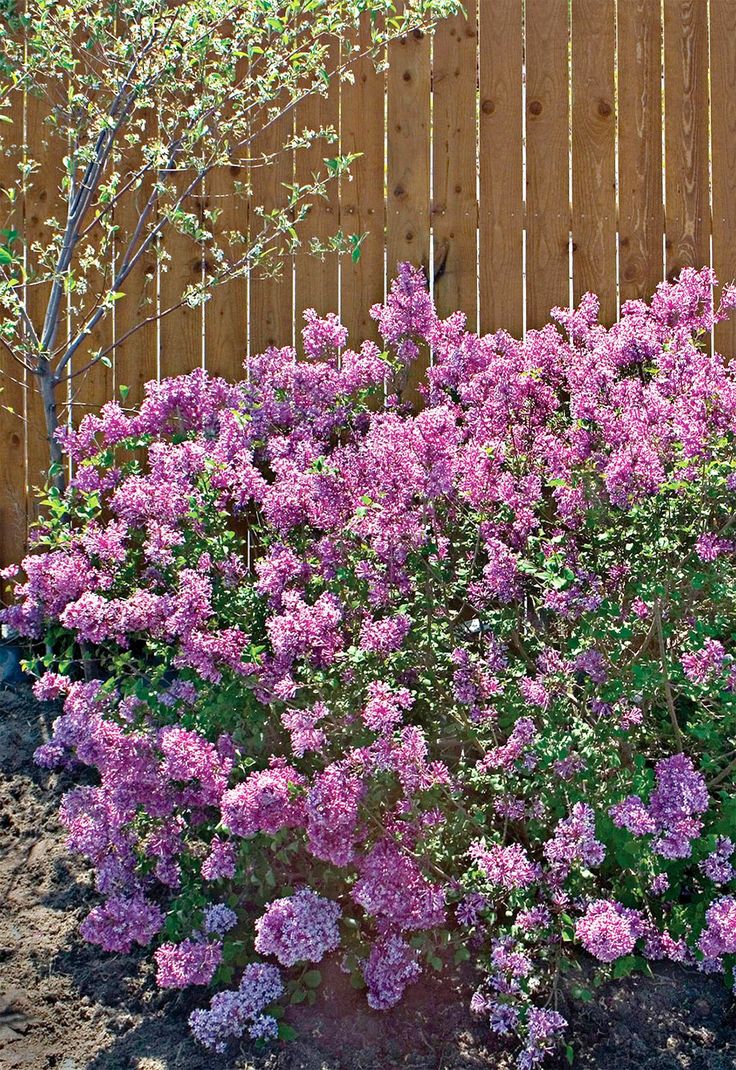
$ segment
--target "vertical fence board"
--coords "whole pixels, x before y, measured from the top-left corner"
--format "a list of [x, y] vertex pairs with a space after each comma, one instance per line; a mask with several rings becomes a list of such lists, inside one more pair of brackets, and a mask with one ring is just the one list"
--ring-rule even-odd
[[587, 290], [595, 291], [599, 295], [601, 320], [611, 325], [617, 313], [616, 241], [615, 106], [614, 91], [615, 17], [614, 0], [572, 0], [572, 228], [573, 250], [573, 296], [576, 303]]
[[[293, 153], [289, 150], [278, 151], [293, 133], [293, 113], [289, 112], [273, 123], [256, 120], [258, 129], [254, 132], [251, 153], [253, 163], [251, 167], [251, 231], [255, 236], [263, 230], [264, 222], [257, 212], [260, 208], [270, 211], [284, 208], [288, 201], [288, 194], [284, 186], [293, 182]], [[258, 267], [251, 275], [249, 298], [249, 346], [251, 354], [260, 354], [271, 345], [284, 346], [291, 343], [293, 332], [293, 257], [286, 254], [277, 261], [278, 273]]]
[[[215, 286], [211, 297], [204, 306], [205, 320], [205, 367], [210, 374], [238, 380], [243, 376], [243, 363], [247, 355], [248, 337], [248, 285], [246, 277], [237, 277]], [[216, 168], [207, 178], [205, 202], [207, 207], [218, 212], [217, 221], [211, 225], [216, 240], [225, 251], [228, 260], [235, 263], [245, 250], [230, 241], [228, 235], [234, 231], [247, 234], [249, 229], [248, 204], [244, 195], [232, 196], [234, 182], [247, 183], [247, 168], [237, 162], [229, 166]], [[216, 272], [219, 264], [207, 262], [204, 268], [209, 273]]]
[[[26, 155], [41, 165], [27, 180], [24, 201], [24, 237], [27, 251], [29, 279], [27, 305], [30, 317], [39, 335], [42, 325], [51, 285], [32, 285], [37, 259], [31, 248], [36, 242], [46, 247], [51, 237], [49, 218], [66, 219], [66, 207], [60, 186], [65, 169], [63, 162], [66, 148], [44, 122], [48, 114], [48, 107], [45, 100], [28, 93], [26, 97]], [[38, 498], [35, 489], [45, 485], [49, 464], [49, 447], [41, 399], [37, 389], [35, 377], [29, 375], [26, 402], [27, 517], [30, 524], [37, 519], [39, 508]], [[62, 383], [57, 390], [60, 418], [66, 420], [66, 384]], [[66, 323], [61, 323], [60, 333], [66, 334]]]
[[[357, 262], [344, 257], [341, 270], [341, 318], [348, 329], [352, 345], [357, 345], [364, 339], [376, 337], [376, 326], [369, 313], [371, 305], [384, 299], [385, 192], [384, 168], [385, 73], [376, 71], [372, 58], [363, 58], [353, 66], [354, 82], [341, 84], [340, 138], [342, 154], [363, 153], [351, 166], [351, 180], [342, 180], [339, 199], [340, 227], [345, 234], [365, 235]], [[360, 31], [359, 44], [364, 50], [370, 43], [369, 26], [364, 15]]]
[[[313, 307], [320, 316], [338, 310], [338, 256], [333, 252], [320, 257], [309, 253], [309, 242], [315, 240], [323, 246], [338, 231], [338, 182], [333, 178], [326, 183], [325, 196], [314, 196], [307, 198], [311, 206], [300, 228], [301, 245], [295, 257], [295, 331], [298, 336], [303, 324], [303, 310]], [[330, 126], [339, 131], [339, 84], [333, 79], [326, 96], [312, 94], [296, 107], [296, 123], [297, 135], [306, 129], [316, 131]], [[323, 180], [327, 173], [325, 160], [338, 155], [338, 144], [319, 136], [309, 147], [295, 151], [295, 171], [297, 184], [309, 183], [314, 175]], [[330, 47], [327, 63], [331, 70], [338, 65], [339, 50], [336, 44]]]
[[[23, 555], [26, 538], [26, 494], [24, 410], [25, 404], [24, 369], [12, 359], [6, 348], [2, 347], [0, 354], [0, 453], [2, 460], [0, 467], [0, 567], [19, 560]], [[22, 145], [23, 135], [24, 102], [22, 92], [15, 92], [11, 99], [11, 104], [5, 113], [13, 125], [5, 125], [0, 156], [0, 229], [23, 232], [22, 210], [24, 205], [18, 196], [12, 204], [6, 194], [7, 189], [15, 188], [20, 176], [17, 164]], [[22, 246], [16, 242], [11, 247], [16, 255], [20, 255]]]
[[648, 299], [664, 275], [662, 240], [664, 225], [662, 178], [662, 126], [661, 57], [662, 35], [660, 0], [627, 0], [618, 4], [618, 122], [619, 156], [619, 281], [621, 302], [630, 299]]
[[418, 30], [402, 39], [391, 43], [389, 51], [387, 136], [388, 140], [387, 175], [387, 261], [388, 279], [393, 278], [398, 262], [407, 259], [429, 271], [430, 217], [429, 212], [430, 152], [430, 39]]
[[522, 93], [523, 27], [522, 0], [498, 0], [492, 5], [480, 0], [479, 15], [479, 82], [480, 90], [479, 133], [480, 155], [479, 247], [480, 331], [486, 332], [504, 328], [519, 338], [523, 332], [524, 285], [523, 274], [523, 102]]
[[[219, 165], [206, 177], [205, 206], [216, 218], [207, 218], [206, 225], [213, 235], [216, 245], [225, 256], [222, 262], [212, 256], [206, 257], [205, 272], [208, 278], [217, 276], [228, 267], [238, 263], [247, 250], [233, 235], [238, 234], [248, 236], [250, 228], [248, 186], [249, 181], [248, 146], [234, 145], [230, 136], [228, 161]], [[248, 350], [248, 281], [244, 275], [214, 285], [209, 299], [204, 307], [204, 333], [205, 367], [210, 374], [237, 379], [243, 378], [243, 366]], [[249, 69], [246, 57], [234, 58], [232, 75], [240, 86], [248, 84]], [[226, 110], [227, 119], [232, 120], [233, 110], [229, 105]]]
[[469, 328], [475, 329], [477, 322], [477, 192], [476, 187], [477, 15], [476, 0], [466, 0], [465, 9], [468, 16], [459, 15], [439, 24], [434, 41], [432, 86], [433, 92], [432, 134], [433, 168], [432, 210], [434, 295], [439, 314], [444, 317], [459, 309], [467, 314]]
[[684, 266], [701, 266], [710, 262], [709, 174], [708, 161], [708, 5], [701, 0], [664, 0], [665, 112], [666, 238], [666, 272], [669, 279], [674, 278]]
[[568, 0], [526, 0], [526, 53], [527, 75], [526, 124], [527, 150], [527, 256], [526, 260], [527, 328], [537, 328], [547, 321], [550, 307], [569, 304], [569, 241], [570, 219], [569, 187], [568, 84]]
[[[712, 151], [713, 266], [721, 284], [731, 283], [736, 277], [736, 126], [736, 0], [711, 0], [710, 4]], [[736, 356], [736, 322], [732, 318], [716, 326], [715, 341], [718, 351], [729, 358]]]
[[[168, 258], [160, 264], [160, 310], [163, 315], [159, 322], [161, 376], [175, 376], [189, 373], [203, 365], [202, 323], [202, 307], [179, 306], [183, 296], [189, 286], [198, 284], [202, 277], [202, 248], [195, 240], [166, 224], [164, 245]], [[194, 178], [194, 172], [185, 166], [171, 171], [165, 181], [171, 191], [167, 196], [161, 211], [169, 209]], [[203, 188], [199, 187], [181, 203], [183, 210], [201, 219], [204, 195]]]
[[[137, 406], [143, 398], [145, 382], [156, 379], [158, 374], [158, 327], [156, 322], [144, 323], [151, 317], [155, 316], [158, 310], [157, 268], [155, 250], [151, 249], [135, 265], [126, 279], [122, 289], [125, 296], [115, 304], [115, 385], [118, 392], [120, 387], [127, 387], [127, 398], [123, 404], [130, 407]], [[115, 208], [115, 219], [120, 237], [115, 251], [119, 264], [127, 249], [126, 234], [129, 240], [151, 194], [152, 182], [149, 175], [138, 189], [123, 196]], [[135, 152], [129, 160], [130, 165], [123, 177], [123, 183], [131, 177], [142, 161], [141, 155]], [[146, 116], [146, 123], [155, 126], [155, 116]]]
[[[423, 267], [429, 278], [430, 254], [430, 160], [431, 42], [428, 36], [418, 30], [389, 45], [387, 135], [387, 282], [395, 276], [397, 263], [406, 260]], [[422, 377], [423, 371], [419, 361], [415, 361], [411, 368], [405, 396], [410, 399], [415, 382]]]

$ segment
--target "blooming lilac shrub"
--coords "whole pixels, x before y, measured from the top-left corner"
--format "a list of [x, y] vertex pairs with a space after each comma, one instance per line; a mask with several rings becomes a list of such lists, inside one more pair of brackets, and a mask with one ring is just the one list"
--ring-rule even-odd
[[[195, 1037], [217, 1052], [241, 1036], [268, 1038], [277, 1032], [277, 998], [308, 999], [320, 978], [313, 966], [334, 952], [377, 1010], [393, 1006], [424, 971], [472, 957], [479, 975], [471, 1006], [498, 1035], [518, 1037], [521, 1070], [536, 1066], [559, 1041], [566, 1023], [552, 1002], [560, 972], [574, 970], [577, 949], [594, 957], [598, 981], [664, 958], [733, 977], [736, 949], [735, 822], [736, 627], [736, 373], [708, 344], [710, 330], [736, 302], [731, 288], [714, 308], [712, 273], [686, 269], [675, 284], [661, 284], [649, 305], [628, 301], [613, 328], [599, 326], [593, 295], [525, 338], [469, 333], [460, 312], [440, 321], [419, 272], [403, 264], [385, 305], [372, 309], [386, 348], [367, 341], [352, 349], [337, 318], [306, 314], [303, 356], [275, 347], [248, 362], [246, 380], [232, 385], [200, 372], [150, 385], [138, 412], [111, 403], [63, 438], [75, 472], [65, 496], [53, 492], [3, 620], [40, 647], [29, 663], [40, 700], [63, 698], [63, 710], [36, 758], [45, 767], [88, 765], [97, 779], [67, 794], [60, 810], [70, 849], [89, 859], [102, 900], [81, 926], [86, 938], [113, 952], [153, 942], [160, 985], [220, 988], [190, 1020]], [[401, 402], [406, 366], [429, 347], [433, 353], [420, 412]]]

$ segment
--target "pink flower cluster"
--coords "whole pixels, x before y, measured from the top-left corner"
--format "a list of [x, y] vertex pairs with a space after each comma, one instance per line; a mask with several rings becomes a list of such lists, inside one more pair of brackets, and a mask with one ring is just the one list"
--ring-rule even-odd
[[253, 773], [241, 784], [223, 793], [221, 801], [222, 825], [235, 835], [246, 837], [259, 832], [273, 835], [283, 828], [299, 826], [304, 821], [304, 799], [298, 792], [306, 786], [306, 780], [282, 759], [273, 759], [268, 769]]
[[609, 963], [632, 952], [642, 931], [641, 920], [637, 912], [611, 900], [597, 900], [590, 904], [576, 925], [576, 936], [584, 948], [593, 956], [603, 962]]

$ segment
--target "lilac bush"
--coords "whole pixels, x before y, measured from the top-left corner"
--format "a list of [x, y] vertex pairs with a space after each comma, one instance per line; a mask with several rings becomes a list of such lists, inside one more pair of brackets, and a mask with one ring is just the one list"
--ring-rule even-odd
[[[278, 999], [312, 999], [323, 957], [334, 953], [377, 1011], [395, 1005], [423, 972], [472, 959], [479, 979], [470, 1007], [499, 1035], [518, 1038], [518, 1066], [534, 1067], [558, 1044], [566, 1023], [555, 1003], [560, 974], [576, 970], [580, 952], [593, 956], [595, 983], [665, 958], [733, 978], [735, 955], [736, 700], [734, 538], [736, 514], [736, 372], [708, 345], [712, 328], [736, 303], [732, 288], [714, 308], [712, 272], [687, 269], [646, 303], [629, 301], [611, 329], [600, 326], [593, 294], [520, 342], [502, 331], [481, 338], [467, 331], [462, 313], [439, 320], [420, 272], [402, 264], [385, 305], [372, 309], [385, 347], [367, 341], [353, 349], [339, 320], [307, 312], [302, 354], [276, 347], [248, 361], [245, 381], [231, 384], [200, 372], [150, 385], [138, 412], [111, 403], [62, 439], [75, 470], [68, 492], [50, 491], [32, 552], [19, 568], [5, 622], [37, 645], [29, 664], [40, 700], [63, 698], [63, 711], [36, 758], [43, 766], [91, 766], [97, 779], [67, 794], [60, 811], [71, 849], [89, 859], [102, 900], [81, 926], [86, 938], [113, 952], [153, 943], [160, 985], [222, 988], [190, 1021], [196, 1038], [218, 1052], [242, 1036], [266, 1039], [277, 1031]], [[431, 349], [420, 412], [401, 401], [408, 366]]]

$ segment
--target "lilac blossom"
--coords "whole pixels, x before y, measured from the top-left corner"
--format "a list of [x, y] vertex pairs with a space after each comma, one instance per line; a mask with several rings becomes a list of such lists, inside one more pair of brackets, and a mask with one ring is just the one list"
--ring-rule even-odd
[[343, 911], [337, 903], [320, 896], [310, 888], [299, 889], [293, 896], [273, 900], [265, 912], [256, 922], [255, 949], [261, 954], [275, 956], [282, 965], [291, 966], [300, 961], [318, 962], [329, 952], [333, 951], [339, 946], [340, 940], [338, 921]]

